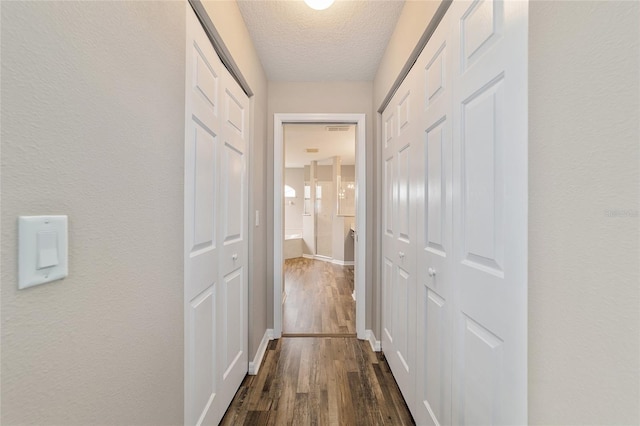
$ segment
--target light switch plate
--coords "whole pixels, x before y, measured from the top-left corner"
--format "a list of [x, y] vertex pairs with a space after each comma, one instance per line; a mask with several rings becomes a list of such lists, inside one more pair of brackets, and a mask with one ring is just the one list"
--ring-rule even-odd
[[58, 215], [54, 216], [19, 216], [19, 235], [19, 277], [18, 288], [22, 289], [61, 279], [68, 275], [68, 219], [66, 215]]

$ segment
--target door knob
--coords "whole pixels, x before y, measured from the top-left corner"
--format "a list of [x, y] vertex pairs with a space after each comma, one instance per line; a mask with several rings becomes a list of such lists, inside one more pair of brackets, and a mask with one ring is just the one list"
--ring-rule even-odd
[[400, 258], [404, 258], [405, 257], [405, 253], [401, 251], [398, 253], [398, 254]]
[[434, 268], [430, 267], [428, 269], [428, 275], [432, 277], [434, 277], [436, 274], [436, 270]]
[[235, 252], [232, 256], [232, 258], [234, 261], [237, 260], [238, 256]]

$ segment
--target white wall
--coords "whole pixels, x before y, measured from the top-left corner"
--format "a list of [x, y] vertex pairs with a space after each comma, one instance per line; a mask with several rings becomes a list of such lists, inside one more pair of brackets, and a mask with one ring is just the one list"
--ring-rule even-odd
[[272, 287], [272, 273], [267, 273], [267, 247], [271, 247], [267, 234], [267, 174], [266, 162], [271, 159], [267, 155], [266, 147], [267, 139], [267, 79], [235, 0], [202, 1], [209, 16], [254, 94], [251, 100], [251, 129], [252, 149], [250, 157], [250, 184], [249, 223], [255, 225], [255, 211], [259, 210], [260, 226], [250, 226], [249, 257], [250, 268], [249, 283], [249, 360], [253, 359], [267, 327], [267, 307], [273, 306], [272, 300], [273, 290], [266, 291]]
[[[2, 324], [2, 424], [80, 425], [101, 424], [181, 424], [183, 419], [183, 188], [185, 5], [179, 2], [1, 2], [2, 52], [1, 112], [2, 188], [1, 302]], [[69, 214], [69, 275], [65, 280], [17, 291], [17, 216], [43, 214]]]
[[[373, 117], [372, 82], [269, 82], [268, 91], [269, 95], [268, 108], [268, 171], [267, 184], [268, 190], [267, 197], [269, 201], [267, 208], [270, 215], [268, 219], [269, 227], [269, 239], [273, 238], [273, 181], [273, 113], [366, 113], [367, 170], [372, 171], [375, 164], [373, 154], [374, 146], [372, 127]], [[373, 223], [375, 219], [373, 205], [375, 193], [373, 186], [375, 179], [375, 173], [368, 173], [367, 182], [368, 191], [367, 196], [367, 235], [373, 235]], [[365, 255], [367, 266], [367, 277], [371, 276], [373, 268], [371, 245], [368, 245]], [[366, 328], [370, 328], [370, 321], [372, 314], [371, 293], [368, 289], [367, 298], [367, 311]], [[269, 324], [273, 324], [272, 299], [273, 290], [271, 281], [269, 288], [270, 297], [269, 314]], [[267, 272], [267, 277], [273, 277], [273, 250], [269, 247], [268, 256], [271, 262]]]
[[531, 425], [607, 424], [639, 424], [640, 304], [639, 198], [640, 34], [638, 2], [558, 2], [532, 1], [530, 5], [529, 97], [530, 101], [529, 310], [529, 417]]
[[292, 233], [302, 233], [303, 223], [304, 201], [304, 168], [285, 168], [284, 177], [284, 181], [285, 185], [288, 185], [296, 191], [296, 198], [284, 198], [284, 213], [285, 217], [284, 222], [285, 234]]

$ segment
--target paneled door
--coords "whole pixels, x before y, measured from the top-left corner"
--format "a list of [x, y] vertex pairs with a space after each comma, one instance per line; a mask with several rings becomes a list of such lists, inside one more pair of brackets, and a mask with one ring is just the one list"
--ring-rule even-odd
[[415, 391], [415, 332], [416, 328], [415, 313], [416, 280], [415, 273], [415, 235], [413, 231], [416, 220], [412, 181], [413, 156], [416, 140], [417, 121], [415, 114], [419, 111], [415, 104], [418, 97], [412, 80], [407, 78], [383, 114], [382, 164], [383, 168], [383, 239], [382, 280], [384, 305], [382, 320], [382, 348], [392, 371], [407, 403], [411, 408]]
[[247, 168], [248, 126], [249, 100], [228, 73], [223, 73], [224, 88], [221, 98], [222, 139], [220, 145], [220, 196], [219, 211], [220, 283], [218, 305], [218, 361], [220, 366], [218, 373], [222, 404], [227, 408], [248, 370], [248, 265], [247, 261], [248, 253], [247, 228], [248, 218], [247, 193], [248, 187]]
[[454, 2], [451, 8], [455, 19], [453, 43], [459, 47], [453, 62], [454, 142], [454, 195], [453, 199], [456, 276], [456, 310], [454, 318], [453, 414], [452, 423], [458, 425], [514, 425], [527, 423], [527, 133], [527, 40], [528, 4], [523, 1], [478, 0], [471, 2]]
[[215, 425], [219, 422], [248, 370], [247, 238], [248, 222], [247, 199], [247, 177], [248, 99], [221, 63], [193, 10], [187, 5], [187, 24], [185, 118], [185, 176], [184, 245], [185, 379], [185, 425]]
[[418, 285], [417, 308], [417, 378], [415, 420], [418, 425], [451, 425], [451, 399], [453, 311], [453, 288], [455, 284], [453, 270], [453, 199], [452, 92], [450, 76], [452, 69], [452, 56], [455, 52], [450, 39], [450, 15], [446, 14], [426, 46], [414, 68], [420, 81], [420, 137], [415, 156], [420, 172], [416, 174], [417, 204], [417, 268], [416, 272]]
[[210, 42], [191, 8], [187, 5], [187, 25], [185, 119], [185, 193], [184, 228], [185, 244], [184, 248], [185, 376], [185, 425], [216, 424], [224, 411], [219, 398], [219, 382], [216, 377], [218, 366], [216, 355], [218, 297], [220, 271], [218, 267], [219, 197], [218, 191], [219, 169], [219, 157], [222, 130], [220, 98], [222, 65]]

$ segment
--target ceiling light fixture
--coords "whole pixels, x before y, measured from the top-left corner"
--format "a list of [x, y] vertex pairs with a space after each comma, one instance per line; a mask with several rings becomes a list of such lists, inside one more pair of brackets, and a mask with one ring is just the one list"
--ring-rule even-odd
[[328, 8], [333, 4], [335, 0], [304, 0], [305, 3], [311, 8], [317, 10], [324, 10]]

